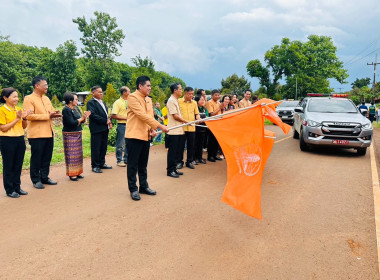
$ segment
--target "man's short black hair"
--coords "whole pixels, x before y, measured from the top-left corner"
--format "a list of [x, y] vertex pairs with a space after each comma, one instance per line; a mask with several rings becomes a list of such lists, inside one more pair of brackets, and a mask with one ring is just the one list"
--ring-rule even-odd
[[249, 89], [247, 89], [243, 92], [246, 93], [247, 93], [248, 90], [251, 94], [253, 92]]
[[180, 84], [181, 83], [174, 83], [170, 85], [171, 94], [172, 92], [173, 94], [175, 90], [177, 90]]
[[219, 93], [221, 92], [217, 89], [213, 89], [215, 90], [212, 90], [211, 94], [212, 96], [217, 93]]
[[34, 89], [35, 87], [35, 85], [42, 81], [47, 81], [47, 79], [45, 77], [41, 76], [37, 76], [32, 79], [32, 85]]
[[136, 80], [136, 89], [139, 90], [139, 87], [140, 85], [143, 86], [145, 85], [147, 81], [150, 81], [150, 78], [147, 76], [139, 76]]
[[185, 87], [184, 91], [187, 92], [193, 91], [195, 90], [191, 87]]
[[96, 85], [92, 87], [91, 90], [92, 93], [98, 89], [102, 87], [98, 85]]
[[203, 91], [205, 90], [202, 89], [198, 89], [196, 93], [196, 96], [201, 96]]

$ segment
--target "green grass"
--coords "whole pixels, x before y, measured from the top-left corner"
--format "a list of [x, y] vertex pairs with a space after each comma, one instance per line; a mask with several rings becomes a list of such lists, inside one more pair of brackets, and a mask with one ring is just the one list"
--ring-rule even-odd
[[[55, 132], [53, 154], [52, 158], [51, 165], [55, 165], [57, 164], [64, 163], [63, 139], [62, 138], [62, 126], [57, 126], [53, 128]], [[83, 154], [84, 158], [90, 157], [91, 155], [90, 136], [90, 132], [88, 126], [84, 124], [83, 129], [82, 139], [83, 149]], [[23, 165], [23, 169], [30, 169], [30, 159], [31, 153], [30, 146], [28, 143], [27, 145]], [[107, 153], [115, 152], [115, 147], [108, 146]], [[3, 170], [2, 165], [2, 158], [0, 153], [0, 173], [1, 175]]]

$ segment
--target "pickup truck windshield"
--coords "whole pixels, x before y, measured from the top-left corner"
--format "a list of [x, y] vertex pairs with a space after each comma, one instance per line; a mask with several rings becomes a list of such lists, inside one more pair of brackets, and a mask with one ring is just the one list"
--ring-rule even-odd
[[333, 99], [327, 98], [329, 99], [312, 99], [309, 101], [308, 110], [310, 112], [331, 113], [358, 113], [357, 109], [356, 108], [353, 104], [353, 103], [346, 99]]

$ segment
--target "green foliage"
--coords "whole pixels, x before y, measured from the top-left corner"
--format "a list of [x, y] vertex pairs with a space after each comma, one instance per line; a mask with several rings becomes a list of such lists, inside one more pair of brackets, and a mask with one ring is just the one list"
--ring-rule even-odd
[[60, 102], [57, 96], [58, 95], [54, 95], [51, 100], [51, 102], [54, 108], [55, 106], [55, 108], [58, 107], [60, 104]]
[[234, 74], [226, 78], [226, 80], [222, 79], [221, 83], [222, 87], [221, 92], [223, 95], [230, 94], [236, 94], [241, 98], [243, 97], [245, 90], [250, 89], [251, 85], [243, 75], [239, 78], [237, 74]]
[[116, 56], [121, 55], [118, 51], [118, 46], [122, 47], [122, 41], [125, 37], [125, 36], [122, 30], [117, 28], [116, 18], [111, 18], [110, 14], [94, 11], [95, 19], [90, 19], [89, 24], [86, 20], [84, 16], [73, 19], [74, 23], [78, 24], [79, 31], [83, 33], [83, 37], [80, 39], [84, 47], [80, 50], [84, 53], [86, 57], [90, 59], [111, 60]]
[[330, 37], [324, 36], [310, 35], [305, 43], [298, 41], [291, 41], [287, 38], [283, 38], [280, 45], [276, 45], [270, 50], [266, 52], [264, 59], [268, 66], [264, 67], [258, 59], [252, 60], [247, 64], [247, 72], [252, 77], [257, 77], [260, 81], [260, 85], [265, 88], [269, 97], [276, 93], [276, 88], [279, 84], [279, 80], [286, 78], [286, 83], [282, 91], [284, 97], [294, 98], [296, 81], [297, 80], [299, 96], [306, 96], [307, 93], [314, 92], [318, 92], [327, 93], [333, 91], [329, 86], [329, 79], [333, 78], [341, 83], [345, 83], [345, 79], [348, 77], [347, 70], [343, 69], [343, 63], [337, 58], [336, 53], [337, 49], [334, 45]]
[[116, 127], [118, 126], [114, 125], [109, 131], [108, 140], [108, 145], [114, 147], [116, 147], [117, 131]]
[[48, 79], [49, 85], [49, 96], [56, 95], [61, 101], [63, 98], [63, 94], [66, 92], [74, 91], [75, 89], [77, 73], [77, 69], [76, 56], [78, 56], [76, 45], [73, 41], [69, 40], [64, 43], [65, 44], [59, 46], [55, 52], [47, 49], [43, 49], [44, 54], [41, 61], [39, 65], [39, 69], [42, 75], [43, 75]]
[[361, 78], [363, 79], [356, 78], [356, 79], [351, 85], [353, 90], [356, 86], [358, 88], [362, 88], [370, 85], [370, 78], [366, 77], [368, 78]]
[[122, 41], [125, 37], [122, 30], [117, 28], [116, 18], [111, 18], [109, 14], [95, 11], [94, 14], [96, 19], [90, 19], [89, 24], [86, 20], [84, 16], [73, 19], [73, 22], [78, 24], [78, 28], [83, 34], [81, 40], [84, 46], [81, 50], [87, 59], [85, 65], [86, 66], [85, 77], [86, 85], [89, 87], [96, 85], [100, 85], [103, 89], [108, 83], [118, 84], [122, 78], [122, 74], [119, 67], [113, 60], [115, 56], [119, 56], [118, 47], [122, 47]]
[[84, 102], [84, 106], [86, 109], [84, 110], [87, 110], [87, 105], [88, 101], [92, 99], [93, 97], [93, 95], [91, 91], [90, 92], [86, 97], [85, 101]]
[[134, 58], [131, 58], [131, 60], [136, 67], [139, 68], [144, 68], [148, 69], [148, 70], [153, 72], [154, 71], [154, 67], [155, 65], [153, 61], [149, 57], [141, 58], [141, 56], [139, 55]]
[[115, 89], [112, 84], [108, 83], [107, 86], [107, 88], [104, 97], [103, 96], [103, 101], [106, 103], [108, 108], [112, 108], [113, 103], [119, 98], [120, 98], [120, 95], [118, 95]]

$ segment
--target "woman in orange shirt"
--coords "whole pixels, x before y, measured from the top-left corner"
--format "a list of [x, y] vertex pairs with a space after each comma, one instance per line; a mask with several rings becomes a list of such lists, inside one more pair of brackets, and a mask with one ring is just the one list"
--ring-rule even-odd
[[4, 88], [1, 93], [0, 102], [6, 104], [0, 108], [0, 142], [1, 140], [0, 150], [2, 155], [3, 167], [3, 183], [7, 196], [13, 198], [17, 198], [21, 195], [27, 195], [28, 193], [22, 190], [20, 177], [26, 148], [24, 137], [24, 129], [28, 125], [25, 118], [32, 112], [28, 111], [23, 111], [20, 107], [16, 106], [19, 100], [17, 91], [13, 88]]

